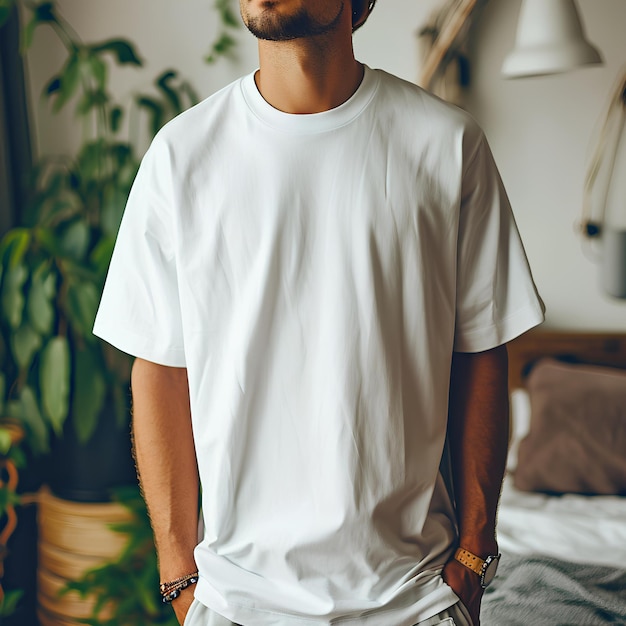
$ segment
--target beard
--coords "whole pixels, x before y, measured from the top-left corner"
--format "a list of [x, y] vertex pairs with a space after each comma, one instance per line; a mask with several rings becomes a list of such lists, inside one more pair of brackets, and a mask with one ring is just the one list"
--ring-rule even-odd
[[248, 16], [246, 9], [242, 8], [243, 21], [250, 32], [258, 39], [270, 41], [288, 41], [303, 38], [308, 38], [325, 34], [333, 31], [338, 25], [344, 9], [344, 2], [342, 2], [337, 15], [329, 22], [320, 22], [313, 19], [304, 6], [298, 12], [291, 15], [280, 15], [270, 9], [265, 9], [259, 16]]

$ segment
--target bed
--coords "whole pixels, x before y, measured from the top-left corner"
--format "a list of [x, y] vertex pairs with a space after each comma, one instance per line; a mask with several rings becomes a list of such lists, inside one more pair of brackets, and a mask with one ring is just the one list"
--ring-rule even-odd
[[507, 469], [498, 517], [498, 538], [502, 556], [498, 574], [484, 596], [481, 618], [481, 626], [517, 626], [626, 624], [626, 334], [603, 334], [533, 331], [509, 344], [512, 434]]

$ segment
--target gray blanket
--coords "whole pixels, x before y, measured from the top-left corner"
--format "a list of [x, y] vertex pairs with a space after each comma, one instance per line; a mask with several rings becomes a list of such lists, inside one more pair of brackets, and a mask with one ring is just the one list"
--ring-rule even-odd
[[496, 577], [484, 596], [481, 614], [481, 626], [599, 626], [609, 624], [626, 625], [626, 570], [594, 565], [583, 565], [537, 556], [503, 556]]

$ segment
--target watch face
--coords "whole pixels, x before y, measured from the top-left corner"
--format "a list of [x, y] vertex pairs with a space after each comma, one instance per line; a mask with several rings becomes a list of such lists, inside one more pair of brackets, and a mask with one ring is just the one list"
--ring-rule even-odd
[[492, 581], [496, 574], [497, 569], [499, 560], [499, 555], [497, 556], [490, 556], [486, 559], [483, 573], [481, 582], [483, 587], [487, 587]]

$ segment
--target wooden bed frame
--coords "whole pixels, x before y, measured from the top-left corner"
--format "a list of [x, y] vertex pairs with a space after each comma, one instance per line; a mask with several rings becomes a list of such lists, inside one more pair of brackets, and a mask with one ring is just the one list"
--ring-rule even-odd
[[579, 362], [616, 367], [626, 368], [626, 332], [581, 332], [565, 330], [560, 331], [536, 329], [529, 332], [517, 338], [508, 344], [509, 360], [509, 385], [511, 389], [523, 386], [523, 378], [528, 365], [540, 358], [548, 356], [566, 357]]

